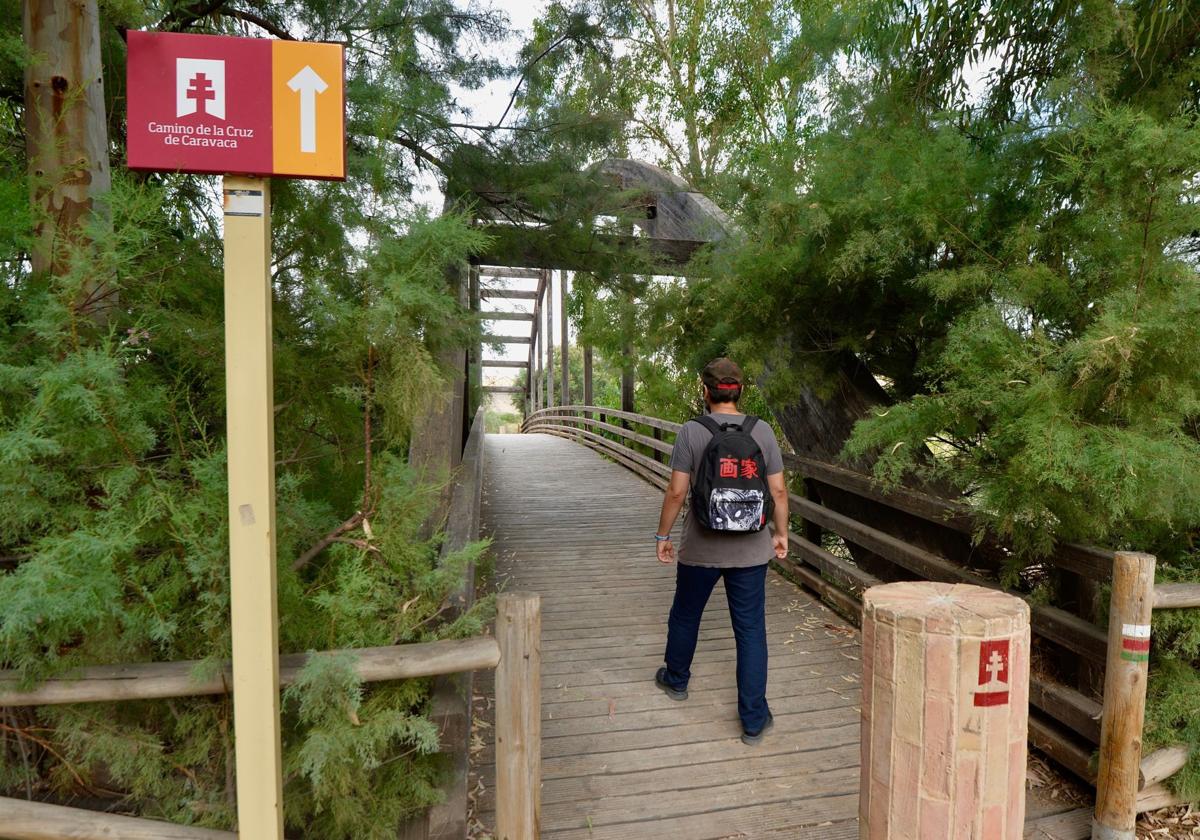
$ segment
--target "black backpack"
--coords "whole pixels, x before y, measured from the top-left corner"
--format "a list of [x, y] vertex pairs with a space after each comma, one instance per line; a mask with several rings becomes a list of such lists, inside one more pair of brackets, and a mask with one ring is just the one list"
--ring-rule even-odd
[[753, 533], [762, 530], [772, 515], [774, 503], [767, 484], [765, 460], [761, 449], [751, 432], [759, 418], [748, 415], [742, 423], [719, 423], [713, 416], [705, 415], [694, 419], [714, 435], [704, 451], [691, 491], [691, 513], [698, 523], [711, 530], [730, 533]]

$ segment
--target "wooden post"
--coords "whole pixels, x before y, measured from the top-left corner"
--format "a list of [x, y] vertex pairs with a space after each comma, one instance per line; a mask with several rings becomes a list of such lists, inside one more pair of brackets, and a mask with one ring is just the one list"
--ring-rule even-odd
[[547, 269], [546, 276], [546, 299], [545, 303], [546, 325], [547, 383], [546, 381], [547, 407], [557, 405], [555, 398], [554, 365], [554, 293], [553, 272]]
[[[815, 545], [819, 546], [823, 546], [823, 533], [822, 528], [818, 524], [807, 519], [804, 519], [804, 535], [807, 540]], [[815, 481], [811, 479], [804, 479], [805, 497], [819, 504], [820, 500]]]
[[535, 412], [542, 409], [546, 404], [545, 398], [544, 365], [543, 359], [545, 342], [544, 337], [544, 329], [545, 277], [544, 270], [540, 275], [537, 290], [537, 297], [534, 308], [534, 328], [537, 340], [534, 355], [537, 382], [536, 387]]
[[496, 818], [497, 840], [537, 840], [540, 835], [541, 775], [541, 708], [540, 633], [541, 629], [540, 596], [536, 594], [507, 592], [497, 596], [496, 637], [502, 653], [495, 674], [496, 718]]
[[[621, 313], [622, 359], [620, 394], [620, 409], [632, 413], [636, 411], [635, 402], [636, 364], [635, 356], [634, 333], [636, 329], [636, 296], [631, 285], [625, 292]], [[621, 420], [621, 425], [626, 429], [631, 428], [628, 421]]]
[[283, 830], [280, 735], [273, 412], [272, 293], [270, 269], [270, 186], [266, 178], [224, 177], [225, 214], [224, 221], [225, 274], [224, 278], [228, 489], [233, 677], [238, 830], [241, 837], [282, 840]]
[[538, 368], [538, 378], [537, 387], [538, 391], [537, 406], [537, 410], [543, 410], [546, 406], [545, 376], [544, 371], [544, 346], [539, 335]]
[[[664, 453], [658, 449], [654, 449], [652, 454], [656, 461], [660, 463], [664, 463]], [[652, 435], [656, 441], [662, 441], [662, 430], [657, 427], [652, 427]]]
[[529, 364], [526, 368], [526, 389], [528, 393], [529, 400], [526, 404], [526, 420], [538, 409], [534, 408], [534, 372], [539, 369], [534, 365], [533, 358], [534, 349], [538, 344], [538, 323], [534, 322], [533, 326], [534, 330], [533, 334], [529, 341]]
[[542, 392], [541, 373], [542, 369], [541, 348], [541, 335], [539, 330], [538, 334], [534, 336], [533, 359], [533, 368], [531, 371], [531, 377], [534, 382], [534, 393], [533, 412], [535, 413], [541, 408]]
[[[475, 342], [468, 357], [469, 395], [465, 420], [468, 425], [465, 431], [464, 440], [470, 433], [469, 425], [483, 401], [482, 384], [482, 361], [484, 357], [482, 343]], [[481, 310], [481, 288], [479, 267], [472, 264], [469, 268], [469, 310], [477, 315]]]
[[570, 405], [571, 401], [568, 358], [569, 354], [568, 307], [567, 293], [568, 289], [568, 279], [566, 270], [560, 270], [561, 354], [560, 358], [561, 366], [561, 387], [560, 392], [562, 405]]
[[[594, 397], [593, 392], [593, 353], [591, 345], [585, 345], [583, 349], [583, 404], [592, 406]], [[585, 415], [590, 419], [592, 415], [590, 412]]]
[[1095, 815], [1092, 830], [1092, 840], [1134, 840], [1148, 670], [1150, 631], [1154, 594], [1155, 556], [1134, 552], [1117, 552], [1114, 561], [1109, 614], [1109, 626]]

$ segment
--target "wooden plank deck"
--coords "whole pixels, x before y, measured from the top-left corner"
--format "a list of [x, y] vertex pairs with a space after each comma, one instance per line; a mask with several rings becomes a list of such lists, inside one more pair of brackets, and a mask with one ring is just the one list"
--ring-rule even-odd
[[[543, 614], [543, 838], [550, 840], [623, 840], [669, 836], [695, 839], [736, 837], [838, 840], [858, 837], [857, 800], [859, 761], [859, 637], [854, 627], [772, 570], [767, 583], [767, 619], [770, 660], [768, 696], [777, 724], [758, 747], [741, 744], [734, 676], [734, 643], [722, 586], [718, 584], [705, 613], [687, 702], [670, 701], [652, 682], [661, 663], [675, 571], [654, 561], [653, 540], [662, 492], [581, 445], [545, 435], [500, 435], [487, 438], [483, 511], [483, 532], [492, 538], [499, 588], [541, 593]], [[474, 759], [477, 819], [485, 827], [493, 824], [494, 759], [489, 731]], [[1031, 804], [1031, 817], [1054, 811]]]

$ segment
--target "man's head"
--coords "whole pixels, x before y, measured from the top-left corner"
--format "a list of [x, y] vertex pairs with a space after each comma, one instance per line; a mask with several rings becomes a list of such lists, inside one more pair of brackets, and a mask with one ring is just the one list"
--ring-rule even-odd
[[737, 364], [725, 357], [719, 357], [708, 363], [702, 372], [701, 377], [705, 390], [705, 404], [731, 403], [736, 405], [740, 398], [742, 390], [743, 374]]

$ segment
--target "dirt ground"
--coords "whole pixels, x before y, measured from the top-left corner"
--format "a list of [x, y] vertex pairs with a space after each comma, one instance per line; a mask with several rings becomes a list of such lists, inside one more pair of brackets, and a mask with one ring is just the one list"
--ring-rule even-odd
[[1163, 838], [1189, 838], [1200, 837], [1200, 811], [1192, 804], [1163, 809], [1143, 815], [1138, 826], [1138, 837], [1147, 840], [1159, 840]]

